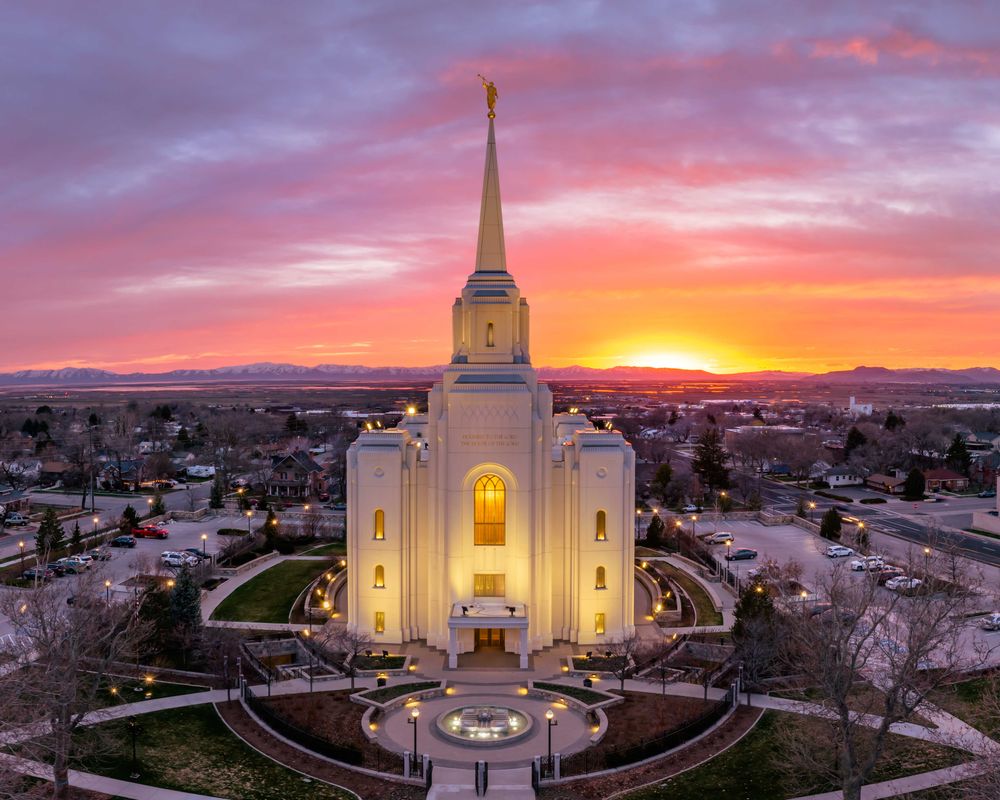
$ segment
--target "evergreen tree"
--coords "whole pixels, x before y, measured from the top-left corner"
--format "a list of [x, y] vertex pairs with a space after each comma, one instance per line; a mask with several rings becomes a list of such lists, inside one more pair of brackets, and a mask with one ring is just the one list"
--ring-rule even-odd
[[190, 570], [184, 566], [177, 576], [173, 590], [170, 595], [170, 608], [171, 618], [175, 626], [183, 626], [190, 630], [199, 630], [202, 624], [200, 590]]
[[659, 466], [651, 483], [650, 488], [653, 494], [659, 499], [662, 504], [667, 505], [669, 501], [668, 488], [673, 476], [673, 471], [670, 463], [664, 463]]
[[804, 519], [808, 517], [808, 508], [804, 496], [800, 495], [798, 499], [795, 514], [798, 517]]
[[162, 497], [159, 492], [155, 492], [154, 495], [153, 502], [150, 507], [150, 516], [160, 516], [166, 513], [165, 505]]
[[709, 427], [701, 434], [695, 447], [692, 468], [702, 479], [710, 491], [729, 488], [729, 472], [726, 466], [727, 454], [722, 446], [721, 435], [715, 427]]
[[666, 423], [671, 426], [675, 425], [679, 421], [679, 416], [675, 409], [670, 411], [670, 415]]
[[216, 478], [213, 482], [210, 495], [209, 507], [215, 509], [220, 509], [224, 507], [223, 488], [220, 478]]
[[845, 458], [849, 458], [853, 451], [867, 443], [867, 438], [856, 426], [852, 426], [847, 435], [845, 440], [844, 451]]
[[923, 498], [926, 488], [926, 481], [922, 472], [918, 468], [913, 468], [908, 474], [904, 484], [904, 498], [908, 500], [919, 500]]
[[949, 467], [961, 473], [966, 476], [968, 476], [972, 460], [964, 439], [960, 434], [956, 433], [952, 441], [946, 454], [946, 460]]
[[755, 407], [753, 413], [753, 418], [759, 421], [763, 422], [764, 418], [762, 412], [762, 411], [759, 407]]
[[36, 555], [41, 559], [47, 560], [50, 555], [55, 553], [64, 543], [65, 533], [54, 508], [50, 506], [45, 511], [38, 530], [35, 536]]
[[898, 415], [892, 410], [890, 410], [887, 415], [884, 424], [885, 429], [892, 432], [897, 430], [905, 425], [905, 420], [902, 416]]
[[178, 449], [187, 449], [190, 443], [190, 440], [188, 432], [186, 428], [182, 426], [178, 432], [176, 442]]
[[70, 551], [75, 554], [81, 552], [83, 548], [83, 538], [78, 520], [74, 525], [71, 535], [70, 542]]
[[840, 515], [835, 508], [831, 507], [822, 517], [820, 528], [820, 535], [824, 538], [832, 540], [839, 540], [841, 536], [842, 522]]
[[272, 509], [268, 509], [263, 529], [263, 531], [267, 544], [273, 549], [276, 541], [280, 535], [280, 526], [275, 513]]
[[130, 535], [133, 529], [139, 525], [139, 514], [129, 503], [124, 510], [120, 522], [120, 530], [123, 535]]
[[732, 629], [733, 640], [737, 642], [745, 635], [752, 621], [760, 620], [771, 621], [774, 617], [775, 612], [773, 600], [766, 584], [760, 581], [754, 581], [743, 590], [734, 608], [734, 623]]
[[658, 514], [654, 514], [647, 529], [645, 540], [647, 546], [654, 548], [661, 546], [665, 527], [663, 522]]

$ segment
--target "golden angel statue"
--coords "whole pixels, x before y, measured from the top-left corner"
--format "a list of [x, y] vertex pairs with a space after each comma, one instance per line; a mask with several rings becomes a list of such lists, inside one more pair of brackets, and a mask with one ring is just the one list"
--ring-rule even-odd
[[488, 81], [482, 74], [477, 75], [482, 80], [482, 85], [486, 92], [486, 96], [488, 108], [488, 116], [491, 120], [495, 118], [495, 107], [498, 96], [498, 92], [495, 85], [492, 81]]

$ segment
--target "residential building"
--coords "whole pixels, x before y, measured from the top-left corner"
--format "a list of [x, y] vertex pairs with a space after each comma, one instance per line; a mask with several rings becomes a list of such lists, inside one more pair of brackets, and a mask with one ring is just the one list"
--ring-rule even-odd
[[869, 476], [865, 480], [865, 485], [872, 489], [894, 495], [901, 495], [904, 491], [905, 478], [899, 477], [895, 477], [883, 474], [874, 474]]
[[306, 452], [297, 450], [282, 456], [273, 456], [271, 472], [267, 480], [267, 494], [276, 497], [305, 498], [318, 495], [324, 491], [323, 467], [316, 463]]
[[831, 488], [835, 488], [849, 486], [860, 486], [864, 484], [864, 478], [860, 471], [852, 467], [846, 466], [838, 466], [825, 471], [824, 479]]
[[926, 491], [930, 492], [943, 490], [956, 492], [968, 490], [969, 485], [969, 478], [959, 473], [949, 469], [943, 468], [925, 470], [923, 473], [926, 485]]

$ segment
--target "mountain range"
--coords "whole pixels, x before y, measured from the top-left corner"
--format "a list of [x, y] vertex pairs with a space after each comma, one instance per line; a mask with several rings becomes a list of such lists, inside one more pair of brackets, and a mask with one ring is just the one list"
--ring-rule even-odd
[[[181, 369], [158, 373], [118, 373], [101, 369], [69, 367], [51, 370], [24, 370], [0, 374], [0, 386], [87, 386], [121, 384], [136, 384], [250, 382], [292, 383], [317, 381], [338, 383], [347, 381], [386, 382], [404, 380], [434, 380], [440, 377], [445, 366], [407, 367], [376, 367], [328, 364], [312, 366], [264, 362], [252, 364], [205, 369]], [[860, 366], [853, 369], [816, 374], [799, 372], [763, 371], [728, 374], [718, 374], [702, 370], [623, 366], [601, 369], [578, 366], [563, 367], [541, 367], [538, 372], [543, 379], [559, 381], [592, 380], [686, 382], [765, 382], [782, 381], [822, 384], [929, 384], [961, 386], [1000, 385], [1000, 370], [993, 367], [977, 367], [956, 370], [927, 368], [892, 369], [875, 366]]]

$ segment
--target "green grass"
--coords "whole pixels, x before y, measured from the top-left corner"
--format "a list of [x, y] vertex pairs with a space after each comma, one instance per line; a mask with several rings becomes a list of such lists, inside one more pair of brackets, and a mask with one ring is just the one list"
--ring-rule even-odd
[[97, 698], [102, 708], [127, 703], [133, 703], [147, 700], [171, 697], [208, 691], [208, 687], [177, 683], [154, 681], [148, 683], [130, 678], [115, 676], [106, 676], [98, 693]]
[[431, 681], [429, 682], [420, 682], [405, 684], [399, 684], [373, 689], [360, 693], [361, 696], [372, 702], [383, 704], [395, 698], [405, 695], [439, 687], [440, 681]]
[[[278, 764], [249, 747], [231, 732], [218, 716], [213, 706], [206, 705], [158, 712], [139, 717], [138, 758], [141, 783], [160, 788], [248, 800], [347, 800], [356, 796], [348, 792], [314, 780], [308, 781], [300, 774]], [[122, 744], [120, 754], [80, 765], [101, 775], [128, 781], [131, 765], [128, 728], [125, 721], [117, 720], [96, 726]]]
[[399, 670], [404, 667], [406, 656], [400, 655], [390, 655], [386, 657], [379, 655], [368, 656], [363, 654], [354, 659], [354, 665], [357, 670], [365, 671], [378, 670]]
[[532, 685], [535, 689], [560, 694], [577, 700], [589, 706], [609, 700], [607, 695], [586, 688], [534, 681]]
[[346, 554], [346, 543], [341, 541], [337, 541], [331, 543], [320, 545], [303, 551], [301, 555], [308, 555], [312, 556], [323, 555], [342, 555]]
[[[784, 800], [791, 797], [834, 790], [838, 788], [821, 776], [812, 777], [810, 786], [796, 786], [781, 766], [785, 761], [779, 723], [781, 712], [767, 711], [753, 730], [735, 745], [707, 763], [660, 783], [625, 795], [626, 800], [686, 800], [709, 797], [730, 800]], [[893, 743], [903, 749], [884, 759], [868, 782], [880, 782], [956, 764], [968, 759], [968, 754], [918, 740], [892, 735]]]
[[696, 624], [700, 626], [723, 625], [723, 615], [717, 611], [711, 597], [701, 584], [682, 570], [664, 562], [659, 562], [657, 566], [664, 574], [683, 588], [694, 604], [697, 617]]
[[987, 677], [979, 677], [942, 687], [933, 691], [927, 699], [947, 712], [993, 737], [1000, 735], [1000, 721], [989, 713], [992, 703], [990, 699], [991, 679]]
[[212, 615], [212, 620], [239, 621], [273, 623], [287, 623], [292, 606], [300, 592], [330, 566], [324, 562], [291, 559], [276, 564], [237, 588], [220, 604]]

